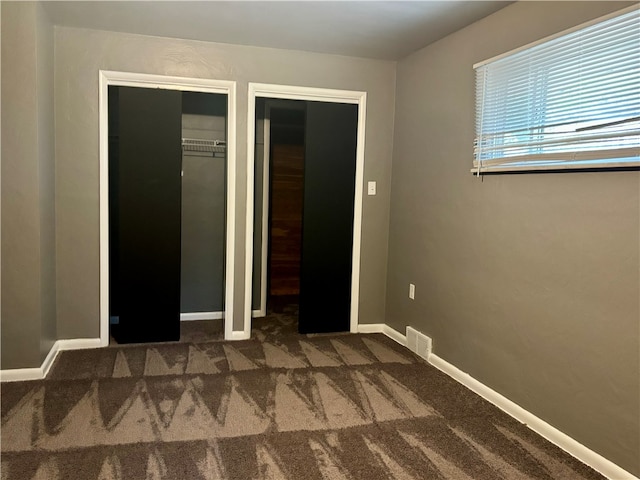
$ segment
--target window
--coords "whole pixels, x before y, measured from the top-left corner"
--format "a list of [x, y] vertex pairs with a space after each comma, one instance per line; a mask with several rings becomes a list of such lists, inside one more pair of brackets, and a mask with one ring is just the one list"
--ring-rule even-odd
[[589, 24], [475, 65], [476, 77], [476, 133], [473, 172], [525, 170], [548, 170], [576, 168], [640, 167], [640, 10], [636, 6]]

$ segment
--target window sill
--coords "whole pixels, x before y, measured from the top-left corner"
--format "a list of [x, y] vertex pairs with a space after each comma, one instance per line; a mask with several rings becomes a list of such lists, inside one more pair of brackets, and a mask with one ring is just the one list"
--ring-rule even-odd
[[[500, 174], [543, 173], [581, 172], [610, 171], [640, 171], [640, 160], [634, 160], [629, 161], [617, 162], [587, 161], [579, 162], [560, 162], [554, 163], [548, 162], [543, 164], [539, 163], [526, 163], [483, 166], [480, 169], [480, 175], [491, 174]], [[478, 174], [478, 168], [476, 166], [469, 170], [474, 174]]]

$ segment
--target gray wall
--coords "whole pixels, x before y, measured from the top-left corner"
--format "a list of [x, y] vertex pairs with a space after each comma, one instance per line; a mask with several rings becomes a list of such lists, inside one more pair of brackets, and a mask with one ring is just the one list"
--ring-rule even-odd
[[368, 111], [365, 180], [378, 180], [378, 196], [364, 198], [360, 309], [360, 322], [365, 323], [383, 323], [387, 254], [388, 219], [395, 76], [395, 63], [292, 51], [218, 44], [61, 27], [55, 27], [56, 133], [56, 167], [58, 330], [60, 338], [97, 337], [99, 333], [99, 178], [98, 70], [103, 69], [238, 81], [237, 126], [236, 242], [235, 246], [234, 329], [242, 329], [244, 298], [244, 258], [245, 254], [247, 83], [258, 82], [368, 91]]
[[[224, 308], [225, 218], [225, 184], [226, 177], [225, 158], [185, 151], [182, 160], [182, 185], [181, 280], [181, 313], [206, 312], [222, 312]], [[226, 140], [226, 120], [225, 116], [182, 114], [182, 137], [215, 140]]]
[[46, 357], [57, 338], [56, 272], [55, 205], [55, 139], [54, 116], [54, 50], [53, 27], [50, 23], [43, 7], [38, 3], [37, 8], [37, 97], [38, 119], [38, 170], [40, 221], [40, 277], [41, 323], [40, 352], [41, 362]]
[[[474, 79], [473, 64], [625, 6], [608, 2], [518, 2], [404, 59], [398, 63], [386, 315], [387, 323], [402, 333], [408, 324], [433, 338], [435, 353], [582, 443], [634, 473], [639, 474], [640, 428], [639, 259], [640, 185], [638, 172], [564, 173], [488, 176], [478, 179], [470, 174], [474, 133]], [[416, 283], [416, 300], [408, 300], [408, 283]]]
[[53, 102], [53, 31], [40, 4], [2, 2], [2, 11], [2, 211], [2, 321], [2, 368], [39, 367], [54, 341], [56, 333], [55, 276], [54, 143]]

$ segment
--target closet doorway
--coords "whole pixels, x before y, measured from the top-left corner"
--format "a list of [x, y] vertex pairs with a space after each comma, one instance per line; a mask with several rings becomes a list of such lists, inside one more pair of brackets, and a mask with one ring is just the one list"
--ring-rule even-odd
[[[291, 87], [251, 84], [249, 102], [254, 108], [249, 143], [256, 138], [249, 152], [255, 154], [255, 163], [249, 183], [253, 211], [247, 226], [253, 230], [247, 258], [249, 285], [245, 312], [262, 317], [270, 307], [297, 300], [299, 307], [298, 332], [307, 333], [355, 330], [357, 323], [357, 297], [359, 278], [359, 262], [365, 93], [299, 88], [305, 93], [282, 90], [297, 88]], [[245, 318], [245, 334], [250, 331], [251, 318]]]
[[233, 243], [233, 179], [235, 175], [235, 83], [101, 71], [100, 81], [101, 179], [101, 307], [100, 323], [101, 345], [108, 344], [111, 324], [116, 341], [123, 343], [175, 340], [179, 338], [180, 320], [224, 318], [225, 339], [232, 337], [231, 302]]
[[109, 90], [109, 140], [110, 312], [111, 336], [119, 343], [162, 341], [177, 341], [180, 337], [180, 321], [196, 316], [200, 319], [222, 318], [224, 291], [226, 128], [227, 95], [196, 92], [111, 86]]
[[258, 98], [256, 102], [256, 178], [254, 247], [261, 252], [254, 258], [253, 287], [253, 307], [255, 317], [263, 317], [269, 312], [294, 314], [299, 307], [304, 180], [306, 102], [297, 100], [278, 100]]

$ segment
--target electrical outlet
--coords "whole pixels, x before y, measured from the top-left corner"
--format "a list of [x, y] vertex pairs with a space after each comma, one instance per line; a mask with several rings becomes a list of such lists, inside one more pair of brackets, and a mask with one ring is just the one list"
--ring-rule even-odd
[[415, 285], [411, 283], [409, 285], [409, 298], [413, 300], [414, 298], [415, 300]]

